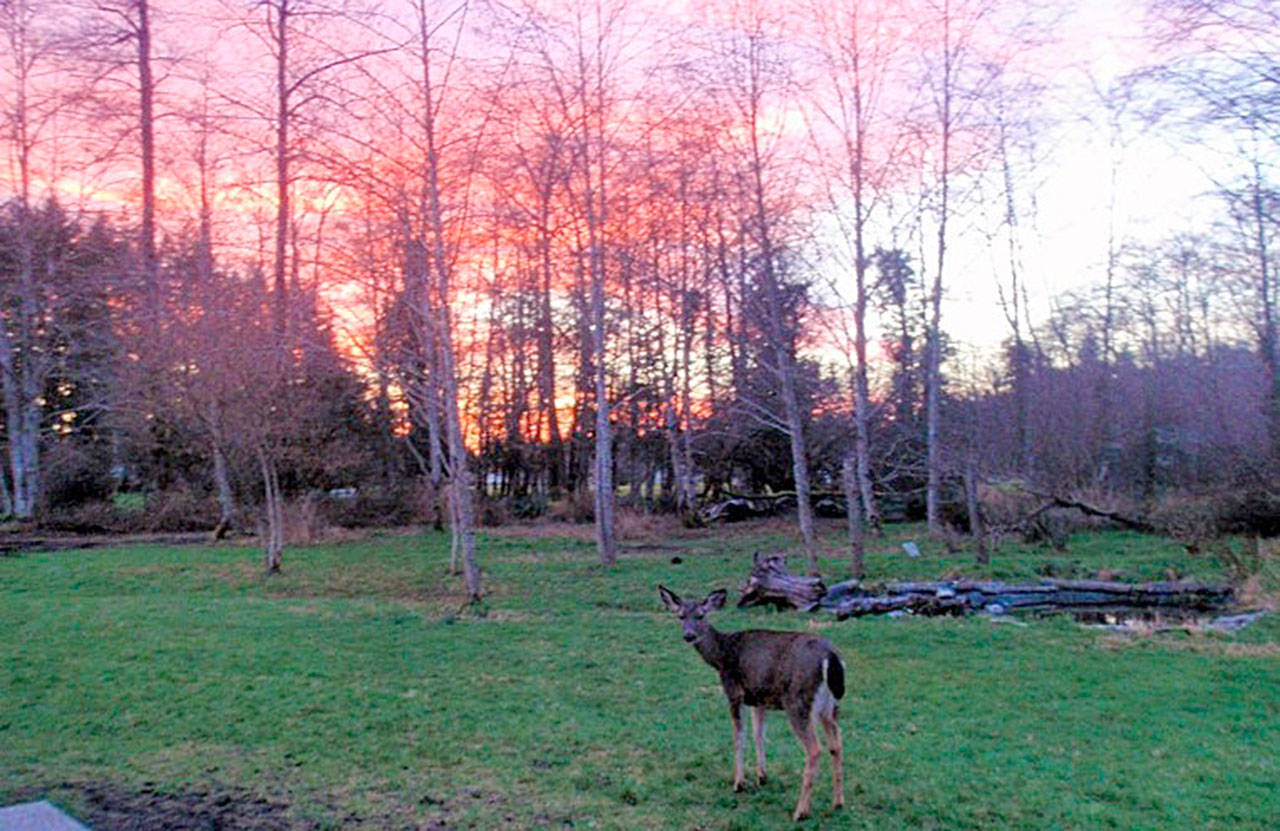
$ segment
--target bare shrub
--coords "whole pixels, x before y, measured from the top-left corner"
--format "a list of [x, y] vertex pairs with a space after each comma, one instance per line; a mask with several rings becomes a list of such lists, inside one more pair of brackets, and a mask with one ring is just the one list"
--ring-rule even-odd
[[978, 499], [983, 516], [989, 528], [993, 531], [1001, 531], [1020, 527], [1023, 520], [1040, 508], [1044, 500], [1029, 493], [1021, 482], [1015, 479], [995, 482], [978, 484]]
[[317, 506], [325, 524], [344, 528], [387, 527], [407, 525], [424, 520], [424, 506], [430, 506], [430, 500], [419, 487], [387, 488], [362, 486], [351, 496], [335, 497], [326, 495], [317, 499]]
[[484, 498], [477, 507], [479, 524], [483, 527], [500, 527], [508, 524], [511, 518], [506, 500], [494, 498]]
[[1280, 493], [1265, 488], [1255, 487], [1246, 489], [1235, 489], [1219, 495], [1214, 501], [1219, 531], [1223, 533], [1255, 535], [1266, 538], [1280, 537]]
[[649, 513], [630, 508], [619, 508], [615, 519], [618, 538], [626, 540], [655, 539], [667, 539], [678, 536], [686, 529], [680, 517], [669, 513]]
[[95, 501], [49, 511], [41, 516], [39, 526], [46, 531], [74, 534], [105, 534], [128, 533], [131, 520], [127, 513], [117, 508], [109, 502]]
[[548, 517], [554, 520], [578, 524], [594, 523], [594, 508], [592, 492], [585, 488], [570, 492], [562, 499], [550, 505], [547, 513]]
[[1194, 552], [1203, 549], [1213, 540], [1223, 535], [1246, 535], [1267, 538], [1280, 536], [1280, 494], [1261, 488], [1244, 488], [1235, 487], [1206, 493], [1174, 493], [1164, 495], [1148, 507], [1147, 515], [1151, 524], [1162, 533], [1184, 542]]
[[1208, 542], [1221, 534], [1220, 508], [1214, 504], [1214, 500], [1187, 494], [1166, 494], [1149, 507], [1147, 517], [1151, 524], [1165, 534], [1181, 542], [1193, 553], [1201, 551]]
[[1259, 606], [1275, 609], [1280, 601], [1280, 543], [1256, 537], [1252, 539], [1234, 539], [1220, 538], [1213, 541], [1208, 548], [1209, 554], [1222, 566], [1231, 585], [1236, 586], [1240, 601], [1247, 606]]
[[286, 541], [291, 544], [306, 544], [318, 542], [326, 538], [327, 525], [320, 507], [320, 498], [315, 494], [308, 494], [285, 503], [284, 510], [284, 533]]
[[130, 531], [162, 532], [212, 531], [217, 523], [219, 514], [216, 502], [212, 496], [196, 493], [189, 489], [181, 487], [149, 494], [146, 501], [146, 510], [137, 513], [136, 525]]

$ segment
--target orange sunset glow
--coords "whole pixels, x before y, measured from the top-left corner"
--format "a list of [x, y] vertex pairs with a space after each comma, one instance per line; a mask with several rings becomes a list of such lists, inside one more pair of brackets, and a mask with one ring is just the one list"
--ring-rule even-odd
[[1276, 828], [1280, 680], [1280, 0], [0, 0], [0, 829], [456, 829]]
[[[5, 196], [33, 206], [52, 200], [78, 216], [105, 218], [140, 252], [158, 251], [160, 271], [130, 275], [185, 309], [164, 348], [188, 350], [180, 365], [200, 367], [218, 295], [242, 284], [262, 294], [243, 311], [314, 322], [401, 440], [425, 424], [443, 372], [453, 379], [465, 446], [478, 455], [589, 440], [599, 366], [614, 426], [636, 436], [692, 430], [726, 416], [723, 407], [780, 360], [809, 368], [809, 414], [853, 413], [859, 373], [876, 401], [901, 393], [908, 360], [926, 361], [928, 338], [946, 338], [952, 382], [977, 390], [995, 371], [983, 368], [1099, 281], [1116, 281], [1121, 254], [1214, 220], [1213, 188], [1269, 171], [1270, 159], [1222, 152], [1190, 123], [1143, 111], [1141, 85], [1200, 54], [1252, 47], [1249, 37], [1218, 22], [1187, 28], [1138, 2], [1017, 4], [974, 0], [681, 3], [567, 0], [484, 5], [413, 2], [322, 3], [128, 2], [65, 6], [28, 0], [7, 5]], [[778, 401], [755, 408], [762, 425], [782, 425]], [[901, 265], [894, 289], [880, 264], [892, 253]], [[1244, 336], [1238, 320], [1215, 330]]]

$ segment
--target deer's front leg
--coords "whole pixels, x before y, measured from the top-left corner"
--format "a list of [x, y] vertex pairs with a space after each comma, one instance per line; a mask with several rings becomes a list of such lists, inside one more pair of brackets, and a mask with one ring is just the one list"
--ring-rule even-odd
[[745, 786], [744, 763], [744, 744], [743, 727], [740, 701], [730, 698], [729, 705], [733, 728], [734, 762], [734, 774], [733, 787], [735, 791], [742, 791]]

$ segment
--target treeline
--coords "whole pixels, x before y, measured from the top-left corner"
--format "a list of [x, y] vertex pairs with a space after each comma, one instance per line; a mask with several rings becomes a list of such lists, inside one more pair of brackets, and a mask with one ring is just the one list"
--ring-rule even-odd
[[[0, 357], [5, 407], [5, 509], [22, 520], [145, 493], [148, 518], [188, 516], [226, 527], [246, 502], [261, 506], [270, 568], [278, 568], [289, 502], [330, 492], [449, 521], [472, 594], [480, 593], [471, 529], [487, 515], [560, 510], [595, 523], [601, 560], [613, 561], [616, 501], [697, 518], [699, 506], [735, 492], [793, 492], [804, 546], [815, 556], [813, 521], [825, 495], [839, 491], [855, 527], [876, 526], [887, 512], [920, 513], [939, 532], [945, 504], [982, 483], [1015, 477], [1050, 490], [1093, 486], [1142, 495], [1262, 469], [1280, 446], [1280, 382], [1275, 329], [1277, 201], [1269, 167], [1276, 146], [1274, 13], [1255, 4], [1154, 4], [1150, 47], [1162, 62], [1108, 82], [1095, 108], [1117, 146], [1135, 123], [1204, 144], [1232, 143], [1212, 219], [1165, 244], [1137, 246], [1113, 234], [1095, 287], [1051, 300], [1031, 296], [1021, 254], [1034, 223], [1041, 141], [1068, 128], [1050, 109], [1056, 15], [1015, 3], [708, 4], [689, 17], [642, 3], [485, 4], [266, 2], [247, 7], [126, 0], [70, 6], [29, 0], [4, 5], [7, 125]], [[1005, 348], [978, 354], [949, 336], [948, 295], [982, 284]], [[975, 249], [1003, 265], [972, 274]], [[158, 509], [182, 495], [213, 507]], [[1117, 196], [1100, 183], [1099, 209]]]
[[[127, 518], [101, 512], [116, 493], [147, 493], [152, 508], [133, 522], [156, 530], [211, 529], [261, 500], [260, 445], [280, 452], [281, 490], [292, 499], [338, 491], [358, 503], [330, 508], [350, 522], [434, 521], [438, 508], [419, 487], [432, 481], [432, 461], [447, 470], [447, 448], [412, 411], [430, 407], [425, 391], [398, 414], [391, 389], [373, 384], [307, 292], [301, 292], [289, 327], [294, 350], [284, 387], [277, 384], [271, 294], [264, 275], [205, 270], [194, 251], [161, 251], [159, 268], [164, 314], [158, 333], [147, 328], [131, 233], [92, 216], [73, 216], [51, 202], [27, 220], [42, 275], [31, 301], [35, 324], [9, 335], [24, 347], [14, 371], [35, 389], [34, 435], [21, 434], [22, 414], [6, 410], [6, 450], [24, 466], [5, 470], [4, 511], [17, 516], [25, 499], [59, 527], [99, 531]], [[960, 476], [971, 453], [985, 479], [1017, 477], [1060, 491], [1096, 485], [1138, 495], [1228, 482], [1267, 471], [1269, 374], [1256, 350], [1234, 336], [1181, 341], [1175, 321], [1132, 314], [1139, 302], [1176, 309], [1177, 282], [1164, 294], [1141, 282], [1125, 282], [1108, 335], [1096, 306], [1080, 297], [1062, 298], [1055, 316], [1032, 329], [1024, 354], [1008, 345], [997, 362], [967, 365], [963, 354], [948, 353], [954, 373], [942, 402], [948, 476]], [[751, 345], [763, 342], [758, 322], [743, 321], [735, 343], [692, 332], [717, 395], [692, 401], [688, 430], [679, 410], [681, 379], [666, 376], [654, 340], [628, 342], [627, 386], [614, 377], [613, 462], [623, 503], [645, 510], [679, 511], [734, 494], [795, 491], [773, 370]], [[469, 407], [477, 491], [494, 515], [537, 516], [562, 499], [566, 518], [589, 521], [592, 511], [579, 497], [590, 488], [591, 408], [575, 414], [559, 444], [519, 423], [532, 416], [504, 403], [521, 397], [488, 389], [520, 383], [519, 342], [470, 357], [482, 383]], [[888, 361], [876, 370], [870, 440], [876, 500], [921, 519], [926, 476], [920, 315], [897, 308], [891, 273], [876, 272], [876, 308], [882, 315], [906, 314], [905, 326], [878, 341]], [[796, 377], [813, 482], [823, 491], [840, 491], [843, 463], [853, 453], [849, 377], [838, 366], [800, 358]], [[15, 273], [17, 224], [12, 204], [0, 217], [0, 265], [7, 280]], [[793, 344], [809, 313], [803, 286], [792, 286], [797, 302], [788, 312]], [[429, 375], [407, 348], [389, 375], [411, 380]], [[676, 473], [683, 454], [696, 477], [692, 494], [681, 494]], [[1104, 342], [1123, 344], [1105, 361]], [[1224, 285], [1221, 302], [1236, 296]]]

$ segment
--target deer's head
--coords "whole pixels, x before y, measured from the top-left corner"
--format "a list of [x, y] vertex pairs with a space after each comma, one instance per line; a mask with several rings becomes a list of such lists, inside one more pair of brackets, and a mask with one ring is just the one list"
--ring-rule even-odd
[[695, 643], [702, 639], [710, 629], [710, 624], [706, 617], [710, 612], [724, 608], [727, 595], [726, 590], [720, 589], [712, 592], [699, 601], [684, 601], [676, 594], [660, 584], [658, 588], [663, 601], [670, 611], [680, 618], [685, 642]]

